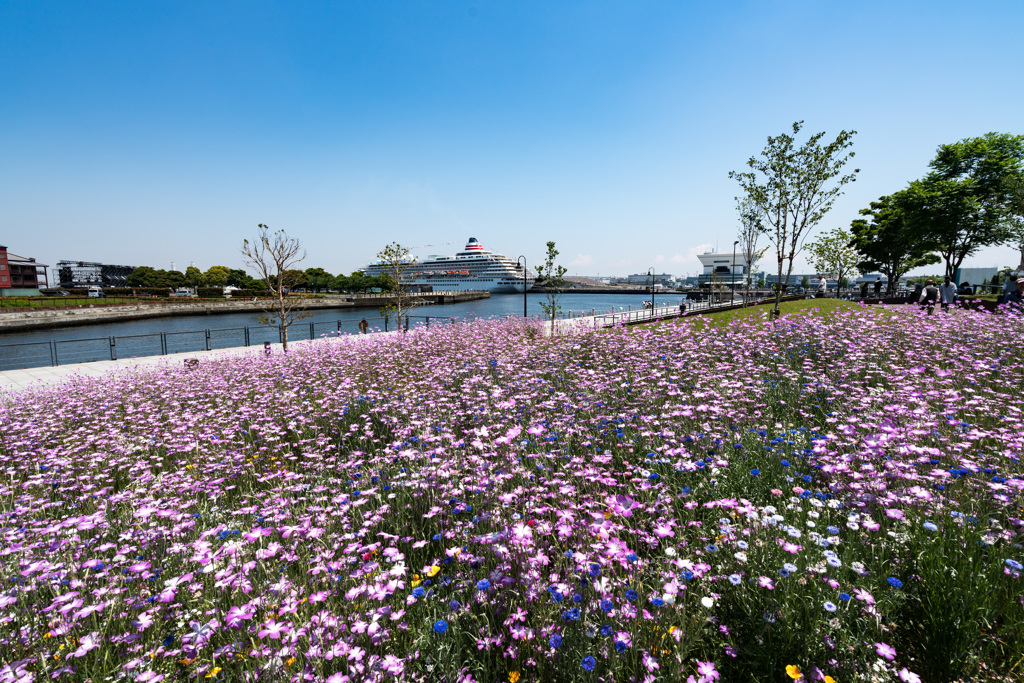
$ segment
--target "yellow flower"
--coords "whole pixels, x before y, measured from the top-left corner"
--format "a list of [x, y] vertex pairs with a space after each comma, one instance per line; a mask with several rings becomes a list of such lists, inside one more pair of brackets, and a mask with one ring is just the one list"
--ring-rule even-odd
[[789, 677], [794, 680], [800, 679], [802, 677], [802, 673], [799, 667], [795, 665], [786, 665], [786, 672]]
[[824, 683], [836, 683], [835, 679], [833, 677], [826, 675], [824, 678]]
[[441, 567], [436, 565], [432, 565], [426, 575], [433, 578], [441, 569]]
[[510, 683], [517, 683], [520, 677], [520, 673], [517, 671], [510, 672], [508, 677]]
[[205, 678], [212, 678], [216, 676], [222, 669], [221, 667], [214, 667], [214, 668], [210, 670], [210, 672], [205, 675]]
[[291, 657], [285, 661], [287, 667], [288, 666], [289, 667], [294, 664], [297, 660], [297, 658], [293, 656], [294, 657]]
[[416, 587], [420, 585], [422, 581], [417, 573], [412, 576], [411, 585], [412, 587]]

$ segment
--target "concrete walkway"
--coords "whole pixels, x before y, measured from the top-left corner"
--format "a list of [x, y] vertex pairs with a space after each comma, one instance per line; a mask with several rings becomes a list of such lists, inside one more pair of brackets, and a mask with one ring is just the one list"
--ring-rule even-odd
[[[183, 365], [187, 358], [199, 360], [219, 357], [253, 355], [265, 353], [262, 346], [251, 346], [178, 353], [167, 355], [159, 355], [89, 362], [73, 364], [0, 371], [0, 401], [6, 395], [21, 391], [53, 388], [75, 376], [88, 377], [98, 377], [118, 369], [156, 367], [163, 364]], [[272, 355], [282, 353], [282, 344], [271, 344]], [[292, 346], [309, 342], [291, 342]]]

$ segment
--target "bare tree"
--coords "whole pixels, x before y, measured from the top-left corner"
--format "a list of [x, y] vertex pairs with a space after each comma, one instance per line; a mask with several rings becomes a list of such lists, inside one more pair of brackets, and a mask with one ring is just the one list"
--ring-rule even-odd
[[409, 249], [393, 242], [377, 253], [378, 264], [381, 268], [383, 277], [392, 285], [394, 298], [392, 302], [382, 307], [380, 311], [382, 316], [389, 318], [393, 315], [397, 318], [399, 330], [402, 330], [402, 317], [411, 309], [423, 303], [411, 295], [408, 287], [409, 273], [416, 264], [416, 257], [412, 255]]
[[[776, 251], [779, 281], [773, 313], [777, 317], [782, 292], [789, 282], [795, 257], [799, 253], [808, 234], [817, 225], [832, 206], [846, 184], [855, 180], [858, 169], [849, 174], [841, 175], [844, 166], [855, 154], [844, 151], [852, 145], [852, 137], [857, 131], [841, 131], [834, 141], [822, 146], [823, 131], [813, 135], [802, 145], [797, 148], [795, 138], [803, 126], [803, 121], [792, 124], [793, 135], [770, 136], [760, 158], [751, 156], [747, 162], [749, 170], [744, 172], [731, 171], [729, 177], [737, 180], [743, 193], [759, 211], [760, 217], [765, 223], [764, 231]], [[784, 266], [788, 261], [788, 267], [783, 278]]]
[[744, 251], [744, 261], [746, 272], [746, 288], [744, 296], [744, 305], [748, 304], [753, 269], [767, 250], [768, 246], [758, 249], [759, 236], [764, 232], [758, 208], [748, 197], [737, 201], [737, 209], [740, 220], [740, 227], [737, 237]]
[[293, 267], [304, 260], [306, 255], [298, 239], [291, 238], [282, 230], [271, 233], [269, 227], [259, 223], [259, 233], [253, 243], [244, 238], [241, 250], [245, 263], [256, 269], [271, 293], [271, 303], [263, 307], [266, 314], [258, 318], [261, 324], [278, 327], [284, 350], [287, 353], [288, 337], [288, 327], [297, 320], [308, 317], [312, 314], [304, 310], [304, 300], [288, 296], [289, 290], [294, 284], [289, 273], [297, 272]]

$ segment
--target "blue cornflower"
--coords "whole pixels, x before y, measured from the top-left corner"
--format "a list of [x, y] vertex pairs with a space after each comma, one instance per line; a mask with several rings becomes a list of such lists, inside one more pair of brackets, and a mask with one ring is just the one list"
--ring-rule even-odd
[[581, 595], [577, 593], [572, 596], [572, 600], [576, 603], [580, 603], [583, 599], [582, 595]]
[[781, 465], [784, 467], [788, 467], [790, 466], [790, 462], [789, 461], [784, 459], [784, 460], [781, 461]]
[[413, 596], [417, 598], [422, 598], [425, 593], [424, 588], [420, 587], [415, 587], [412, 592]]
[[654, 606], [659, 607], [664, 606], [664, 601], [660, 598], [656, 597], [651, 599], [651, 601]]
[[448, 605], [451, 610], [454, 611], [459, 609], [460, 605], [460, 603], [456, 600], [451, 600]]
[[582, 661], [581, 665], [583, 669], [587, 671], [591, 671], [595, 668], [596, 664], [596, 659], [592, 656], [586, 656]]
[[903, 586], [902, 581], [897, 578], [893, 577], [889, 577], [886, 582], [891, 586], [895, 588], [899, 588]]
[[832, 535], [837, 535], [840, 531], [838, 527], [830, 525], [830, 526], [826, 527], [827, 532]]
[[1024, 569], [1024, 565], [1016, 560], [1009, 558], [1005, 559], [1005, 564], [1013, 569], [1018, 570], [1018, 571]]
[[564, 557], [570, 560], [573, 556], [573, 551], [567, 549], [564, 553]]
[[928, 530], [931, 531], [937, 531], [938, 529], [937, 525], [930, 521], [927, 521], [923, 523], [923, 527]]
[[549, 642], [550, 646], [554, 648], [558, 648], [562, 643], [562, 637], [557, 634], [550, 636]]
[[732, 585], [740, 585], [743, 579], [737, 574], [733, 574], [729, 576], [729, 580]]
[[718, 549], [717, 545], [713, 544], [709, 544], [705, 546], [705, 550], [709, 552], [710, 553], [715, 553], [719, 550]]
[[490, 588], [491, 585], [488, 579], [482, 579], [477, 582], [476, 586], [480, 591], [484, 591]]
[[615, 642], [615, 647], [616, 651], [620, 653], [624, 652], [627, 648], [626, 642], [619, 640]]
[[689, 580], [693, 578], [694, 577], [693, 573], [689, 570], [682, 570], [679, 576], [685, 580]]
[[798, 571], [798, 567], [794, 564], [790, 563], [784, 563], [783, 567], [784, 567], [788, 572], [793, 573]]
[[834, 612], [837, 610], [837, 606], [833, 602], [826, 601], [823, 606], [826, 611], [830, 612]]
[[442, 620], [437, 620], [433, 626], [433, 630], [437, 633], [442, 634], [447, 631], [448, 625], [446, 621]]
[[839, 598], [843, 601], [848, 601], [852, 598], [851, 597], [850, 595], [844, 592], [839, 594]]
[[553, 599], [556, 603], [560, 603], [564, 598], [564, 597], [559, 591], [552, 589], [550, 592]]
[[750, 470], [750, 474], [753, 476], [757, 476], [760, 474], [760, 470], [758, 468], [754, 468]]
[[162, 642], [162, 644], [166, 647], [168, 647], [174, 643], [175, 637], [174, 635], [170, 635], [165, 638]]
[[605, 599], [600, 602], [600, 607], [603, 611], [608, 612], [612, 610], [614, 606], [611, 600]]
[[600, 629], [601, 634], [606, 637], [611, 635], [613, 631], [612, 627], [609, 625], [603, 625]]
[[436, 534], [431, 538], [435, 541], [440, 541], [442, 537], [440, 533]]
[[634, 553], [629, 553], [626, 557], [627, 560], [631, 562], [635, 562], [638, 560], [638, 556]]
[[637, 600], [637, 593], [632, 589], [628, 589], [625, 595], [627, 599], [631, 602]]

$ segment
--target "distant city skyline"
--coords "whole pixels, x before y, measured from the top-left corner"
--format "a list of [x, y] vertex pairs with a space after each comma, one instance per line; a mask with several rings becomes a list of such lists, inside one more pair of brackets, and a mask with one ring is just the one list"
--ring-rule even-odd
[[[0, 244], [53, 268], [60, 259], [155, 267], [244, 267], [238, 248], [263, 222], [301, 240], [309, 255], [303, 266], [350, 274], [392, 241], [415, 248], [417, 257], [454, 252], [472, 235], [491, 250], [539, 264], [551, 239], [570, 274], [698, 273], [697, 255], [714, 246], [730, 251], [737, 229], [736, 184], [727, 177], [797, 120], [805, 120], [805, 132], [855, 130], [853, 164], [862, 171], [818, 228], [848, 227], [860, 208], [924, 175], [939, 145], [992, 132], [1023, 133], [1024, 94], [1011, 77], [1024, 58], [1024, 4], [1016, 0], [817, 3], [802, 0], [720, 3], [524, 2], [288, 3], [280, 2], [154, 3], [11, 0], [0, 8]], [[1016, 266], [1020, 252], [1004, 246], [982, 249], [964, 267]], [[812, 271], [800, 258], [794, 272]]]

